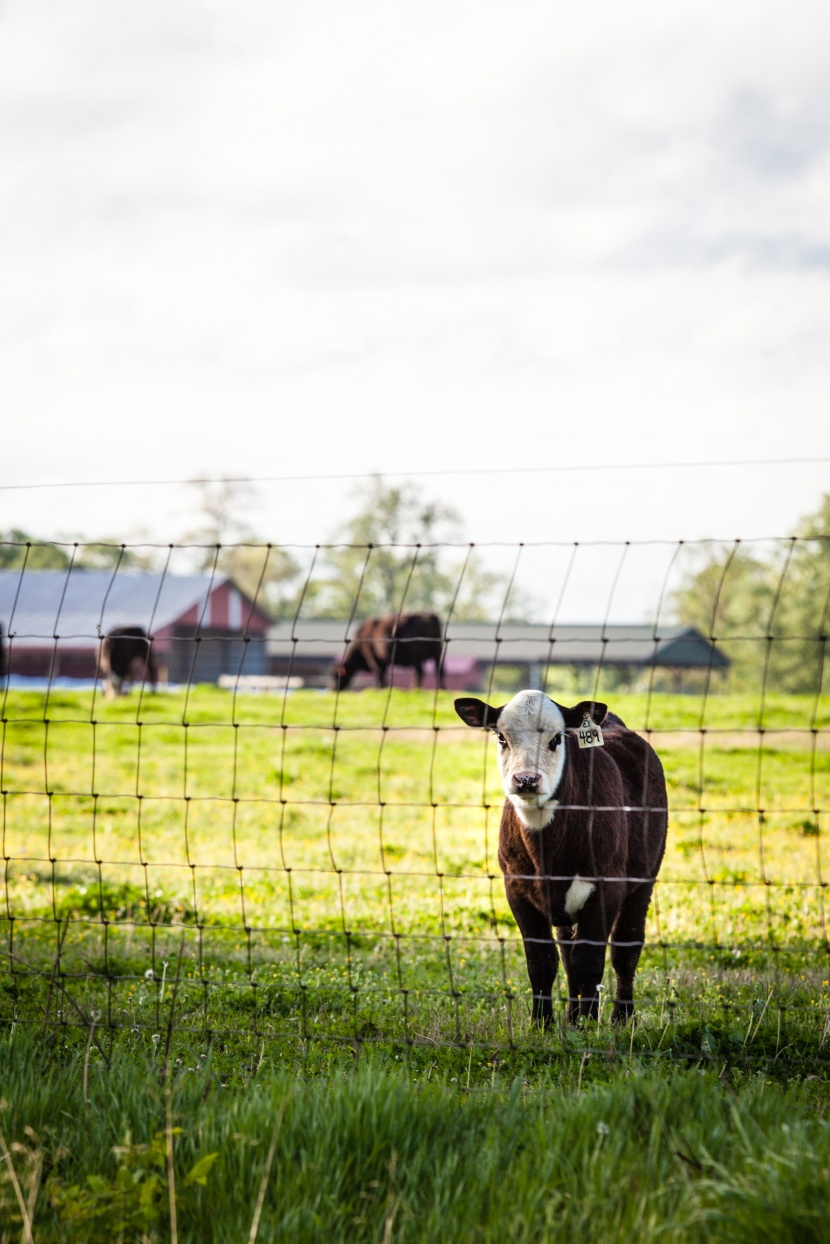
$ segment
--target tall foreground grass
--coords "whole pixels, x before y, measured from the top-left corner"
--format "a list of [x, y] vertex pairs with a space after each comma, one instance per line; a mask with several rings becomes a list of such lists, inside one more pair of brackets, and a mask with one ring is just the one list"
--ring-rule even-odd
[[[349, 1073], [308, 1080], [263, 1072], [245, 1091], [222, 1090], [209, 1060], [198, 1072], [173, 1077], [169, 1104], [157, 1068], [145, 1057], [117, 1052], [110, 1066], [84, 1075], [83, 1049], [74, 1052], [19, 1029], [0, 1041], [0, 1074], [5, 1100], [0, 1122], [24, 1200], [30, 1207], [35, 1240], [171, 1239], [170, 1190], [177, 1197], [176, 1236], [181, 1241], [246, 1241], [257, 1221], [257, 1239], [304, 1242], [565, 1240], [814, 1241], [830, 1239], [830, 1126], [818, 1109], [814, 1082], [783, 1089], [756, 1076], [725, 1086], [712, 1074], [668, 1068], [657, 1074], [634, 1064], [591, 1083], [549, 1074], [530, 1092], [518, 1080], [505, 1092], [462, 1093], [457, 1086], [366, 1065]], [[19, 1241], [23, 1223], [7, 1168], [0, 1184], [0, 1242]], [[142, 1230], [123, 1229], [143, 1194], [148, 1210]], [[158, 1133], [160, 1162], [135, 1157], [136, 1149]], [[202, 1163], [204, 1184], [184, 1181]], [[172, 1153], [172, 1182], [164, 1156], [168, 1142]], [[130, 1180], [117, 1182], [128, 1161]]]

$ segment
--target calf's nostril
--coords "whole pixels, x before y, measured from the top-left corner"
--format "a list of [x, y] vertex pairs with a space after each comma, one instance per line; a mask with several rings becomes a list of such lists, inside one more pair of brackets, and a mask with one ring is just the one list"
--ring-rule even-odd
[[540, 778], [539, 774], [525, 773], [518, 773], [514, 775], [514, 784], [517, 792], [527, 791], [531, 792], [538, 789]]

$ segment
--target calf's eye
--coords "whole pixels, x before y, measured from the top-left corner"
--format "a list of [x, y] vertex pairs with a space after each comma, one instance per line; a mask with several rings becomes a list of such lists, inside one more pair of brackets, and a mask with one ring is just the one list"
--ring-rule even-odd
[[496, 732], [496, 736], [499, 744], [502, 748], [507, 748], [507, 741], [505, 737], [500, 732]]
[[561, 742], [562, 735], [558, 733], [552, 737], [549, 744], [549, 748], [551, 751], [555, 751]]

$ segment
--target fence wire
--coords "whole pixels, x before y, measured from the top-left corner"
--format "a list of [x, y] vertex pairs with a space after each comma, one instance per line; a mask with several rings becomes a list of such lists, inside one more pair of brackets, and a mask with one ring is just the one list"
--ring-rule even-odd
[[[570, 1041], [564, 973], [556, 978], [556, 1037], [533, 1030], [522, 944], [506, 903], [497, 852], [502, 793], [491, 735], [466, 729], [452, 710], [453, 697], [470, 693], [498, 705], [529, 684], [565, 704], [599, 698], [655, 746], [667, 773], [670, 808], [668, 847], [653, 896], [636, 988], [637, 1020], [626, 1035], [612, 1033], [602, 1006], [597, 1033], [644, 1056], [778, 1058], [820, 1058], [830, 1031], [824, 845], [830, 822], [830, 702], [825, 694], [830, 571], [825, 538], [752, 543], [566, 545], [543, 543], [485, 549], [449, 544], [283, 547], [275, 545], [137, 546], [3, 544], [0, 599], [4, 667], [0, 769], [3, 871], [0, 1021], [108, 1033], [146, 1033], [169, 1050], [174, 1037], [309, 1050], [315, 1045], [514, 1051]], [[422, 691], [413, 690], [416, 634], [398, 638], [381, 687], [362, 646], [352, 683], [328, 690], [365, 617], [418, 611], [438, 615], [442, 672], [427, 658]], [[156, 675], [135, 655], [118, 696], [105, 694], [101, 662], [105, 639], [115, 626], [141, 627], [149, 637]], [[620, 622], [628, 578], [649, 600], [649, 623]], [[592, 626], [571, 623], [585, 594], [603, 614]], [[545, 600], [528, 603], [524, 583], [544, 584]]]

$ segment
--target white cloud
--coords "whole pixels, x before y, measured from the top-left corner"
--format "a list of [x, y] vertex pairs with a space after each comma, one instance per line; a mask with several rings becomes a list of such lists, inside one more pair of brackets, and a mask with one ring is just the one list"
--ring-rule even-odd
[[[261, 474], [502, 466], [564, 462], [828, 454], [830, 205], [829, 10], [815, 3], [507, 3], [207, 3], [15, 0], [0, 12], [0, 324], [7, 346], [0, 368], [6, 480], [185, 476], [201, 471]], [[705, 502], [673, 476], [639, 485], [610, 475], [592, 482], [606, 502], [589, 517], [580, 503], [586, 480], [556, 478], [557, 524], [571, 532], [706, 534], [787, 527], [815, 502], [825, 476], [818, 471], [745, 475], [727, 489], [708, 476]], [[140, 520], [171, 536], [173, 495], [115, 492], [85, 496], [0, 494], [0, 526], [23, 516], [34, 529], [125, 530]], [[501, 516], [495, 520], [489, 483], [434, 484], [461, 497], [476, 537], [528, 538], [527, 483], [500, 479]], [[268, 492], [268, 522], [312, 540], [332, 531], [344, 491], [325, 487]], [[534, 491], [533, 529], [547, 521], [548, 497]]]

